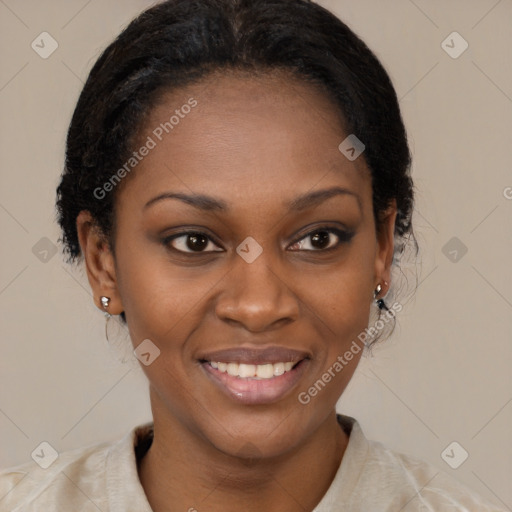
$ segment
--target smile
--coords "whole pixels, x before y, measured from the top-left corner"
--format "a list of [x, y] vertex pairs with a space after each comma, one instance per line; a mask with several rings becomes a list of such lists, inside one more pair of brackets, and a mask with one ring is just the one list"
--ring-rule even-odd
[[284, 399], [292, 393], [293, 389], [297, 387], [309, 363], [309, 359], [303, 359], [297, 362], [283, 362], [259, 364], [251, 364], [227, 362], [202, 361], [201, 366], [210, 382], [227, 397], [234, 402], [246, 405], [255, 405], [272, 404]]
[[254, 364], [235, 363], [217, 362], [210, 361], [209, 363], [211, 367], [222, 373], [226, 373], [231, 376], [248, 379], [271, 379], [275, 377], [280, 376], [291, 370], [295, 364], [294, 362], [284, 362], [261, 364], [256, 365]]

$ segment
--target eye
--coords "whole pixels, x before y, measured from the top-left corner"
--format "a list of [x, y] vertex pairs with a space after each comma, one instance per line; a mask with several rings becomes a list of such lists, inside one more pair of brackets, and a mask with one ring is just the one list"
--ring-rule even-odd
[[301, 239], [295, 242], [290, 247], [291, 250], [320, 251], [324, 251], [334, 249], [344, 242], [348, 242], [353, 237], [353, 233], [346, 232], [335, 228], [326, 227], [324, 228], [319, 228], [309, 233]]
[[217, 252], [222, 251], [210, 238], [209, 236], [201, 232], [188, 232], [184, 233], [176, 234], [166, 238], [163, 245], [170, 246], [177, 251], [187, 253], [194, 253]]

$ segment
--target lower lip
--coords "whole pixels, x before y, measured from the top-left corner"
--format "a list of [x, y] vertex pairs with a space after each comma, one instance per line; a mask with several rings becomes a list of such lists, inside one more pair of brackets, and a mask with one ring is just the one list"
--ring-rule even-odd
[[282, 375], [267, 379], [255, 379], [235, 377], [212, 367], [209, 363], [205, 362], [201, 364], [207, 374], [220, 389], [227, 395], [240, 403], [253, 405], [260, 404], [270, 404], [279, 401], [292, 390], [300, 379], [306, 367], [307, 360], [302, 360], [291, 370], [286, 372]]

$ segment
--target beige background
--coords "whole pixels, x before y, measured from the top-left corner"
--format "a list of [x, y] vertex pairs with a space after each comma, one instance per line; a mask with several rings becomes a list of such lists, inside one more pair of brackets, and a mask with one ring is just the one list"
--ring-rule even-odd
[[[421, 248], [418, 266], [420, 285], [414, 298], [399, 316], [399, 326], [392, 337], [375, 351], [373, 358], [364, 358], [338, 409], [359, 419], [367, 435], [395, 449], [426, 460], [512, 511], [512, 374], [512, 273], [510, 269], [512, 242], [512, 0], [387, 0], [332, 0], [322, 2], [351, 26], [379, 56], [390, 73], [400, 98], [414, 157], [413, 174], [418, 192], [415, 225]], [[104, 340], [104, 318], [93, 304], [83, 271], [65, 265], [61, 255], [32, 250], [44, 236], [56, 245], [59, 233], [54, 222], [55, 189], [62, 166], [66, 129], [83, 81], [100, 51], [134, 15], [152, 3], [144, 0], [106, 1], [0, 0], [2, 63], [0, 71], [1, 143], [0, 244], [0, 351], [0, 467], [29, 461], [31, 452], [43, 439], [61, 451], [119, 437], [134, 425], [150, 419], [146, 379], [136, 364], [120, 364]], [[469, 457], [456, 471], [447, 466], [440, 454], [453, 440], [469, 451]], [[49, 32], [60, 46], [48, 59], [41, 59], [30, 44], [43, 30]], [[458, 31], [470, 46], [457, 60], [450, 57], [440, 45], [452, 31]], [[456, 263], [444, 255], [454, 247], [442, 248], [454, 236], [468, 249]]]

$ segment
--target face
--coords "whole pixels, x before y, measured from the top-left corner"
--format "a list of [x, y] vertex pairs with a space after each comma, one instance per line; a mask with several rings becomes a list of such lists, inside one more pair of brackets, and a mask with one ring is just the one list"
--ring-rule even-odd
[[[334, 106], [321, 91], [283, 76], [266, 77], [219, 76], [163, 97], [148, 118], [139, 141], [152, 147], [121, 185], [116, 204], [115, 258], [105, 247], [98, 256], [94, 248], [84, 251], [94, 296], [107, 295], [112, 299], [110, 310], [115, 313], [125, 312], [134, 347], [149, 339], [161, 354], [144, 369], [150, 383], [155, 421], [185, 428], [225, 453], [235, 454], [252, 444], [265, 456], [278, 455], [304, 442], [334, 410], [335, 404], [353, 374], [362, 351], [352, 350], [354, 357], [340, 368], [335, 365], [367, 326], [375, 285], [389, 280], [395, 211], [392, 207], [381, 232], [377, 232], [372, 209], [371, 178], [362, 156], [351, 162], [337, 148], [346, 137]], [[313, 394], [307, 392], [319, 379], [325, 383]], [[89, 243], [81, 225], [81, 246]], [[162, 128], [176, 112], [172, 127]]]

